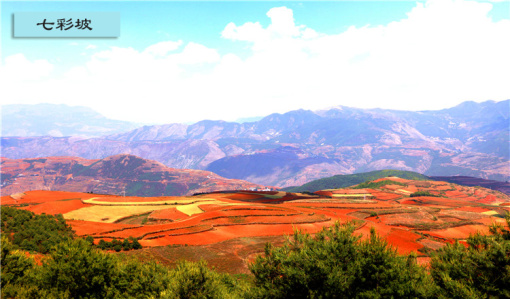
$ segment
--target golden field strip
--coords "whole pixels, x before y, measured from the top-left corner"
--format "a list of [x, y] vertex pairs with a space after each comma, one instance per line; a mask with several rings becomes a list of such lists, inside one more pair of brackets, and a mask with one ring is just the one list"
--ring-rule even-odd
[[112, 223], [122, 218], [134, 215], [142, 214], [156, 210], [167, 209], [170, 207], [163, 205], [139, 205], [141, 206], [133, 205], [118, 205], [114, 206], [108, 205], [96, 205], [89, 207], [81, 208], [64, 214], [63, 217], [66, 219], [91, 221], [95, 222]]
[[211, 204], [227, 206], [236, 205], [244, 205], [244, 203], [228, 203], [212, 198], [183, 198], [182, 200], [152, 201], [142, 201], [138, 202], [134, 201], [124, 202], [120, 202], [98, 201], [96, 197], [81, 201], [94, 206], [81, 208], [64, 214], [64, 219], [80, 220], [107, 223], [112, 223], [123, 218], [150, 212], [157, 210], [162, 210], [174, 207], [179, 211], [189, 216], [205, 212], [198, 205]]

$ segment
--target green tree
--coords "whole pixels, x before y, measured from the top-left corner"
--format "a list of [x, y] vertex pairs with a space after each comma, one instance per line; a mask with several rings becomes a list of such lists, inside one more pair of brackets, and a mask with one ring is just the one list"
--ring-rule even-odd
[[21, 253], [15, 251], [13, 245], [3, 233], [1, 239], [1, 297], [3, 298], [16, 297], [17, 291], [27, 272], [35, 266], [32, 260]]
[[5, 234], [14, 245], [19, 248], [30, 251], [36, 251], [42, 253], [48, 253], [51, 247], [68, 238], [74, 237], [74, 233], [61, 214], [57, 214], [56, 216], [43, 214], [38, 216], [29, 211], [19, 210], [15, 208], [3, 206], [1, 209], [1, 226], [2, 234]]
[[246, 285], [241, 282], [234, 279], [229, 275], [225, 274], [221, 274], [209, 269], [205, 261], [195, 262], [182, 261], [169, 273], [169, 284], [167, 290], [162, 294], [162, 298], [173, 298], [177, 299], [190, 298], [237, 298], [241, 296], [242, 292], [247, 290]]
[[154, 262], [150, 262], [142, 263], [135, 259], [124, 261], [118, 263], [116, 269], [117, 275], [113, 283], [113, 287], [111, 292], [114, 297], [123, 298], [159, 298], [161, 294], [169, 283], [168, 273], [168, 269]]
[[132, 243], [127, 239], [129, 238], [125, 238], [122, 243], [122, 248], [124, 251], [128, 251], [128, 250], [132, 249]]
[[136, 250], [139, 249], [143, 248], [142, 247], [142, 246], [136, 238], [130, 237], [132, 241], [132, 248]]
[[94, 245], [94, 238], [92, 236], [88, 236], [85, 238], [85, 242], [86, 240], [90, 245]]
[[45, 261], [37, 273], [35, 279], [37, 286], [42, 290], [48, 290], [49, 294], [56, 297], [85, 298], [106, 298], [116, 275], [116, 262], [114, 257], [95, 249], [86, 241], [82, 239], [68, 240], [57, 245], [50, 254], [50, 258]]
[[413, 255], [407, 257], [399, 256], [394, 249], [388, 246], [386, 242], [377, 236], [373, 230], [367, 240], [361, 240], [359, 236], [353, 236], [354, 227], [352, 224], [342, 225], [337, 224], [330, 228], [325, 228], [313, 237], [307, 234], [296, 231], [291, 239], [289, 238], [282, 247], [277, 248], [268, 243], [266, 247], [264, 256], [259, 256], [250, 268], [255, 277], [256, 289], [253, 297], [270, 298], [369, 298], [392, 297], [406, 298], [413, 297], [429, 297], [434, 287], [432, 282], [422, 267], [418, 266]]
[[[509, 231], [500, 225], [493, 225], [491, 228], [492, 235], [486, 235], [476, 234], [469, 237], [467, 241], [468, 247], [462, 245], [458, 243], [451, 245], [449, 244], [438, 251], [432, 258], [431, 265], [431, 274], [435, 282], [441, 289], [441, 291], [438, 296], [445, 298], [510, 298], [510, 244]], [[510, 226], [510, 216], [506, 215], [506, 223]]]
[[100, 239], [98, 245], [97, 244], [98, 248], [99, 248], [103, 250], [107, 249], [107, 243], [104, 239]]

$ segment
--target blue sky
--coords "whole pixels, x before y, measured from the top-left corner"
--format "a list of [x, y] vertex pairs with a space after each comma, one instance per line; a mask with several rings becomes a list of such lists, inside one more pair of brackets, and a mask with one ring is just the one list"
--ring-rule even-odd
[[[133, 121], [163, 123], [197, 121], [201, 119], [219, 119], [232, 120], [302, 108], [315, 110], [340, 105], [359, 107], [419, 110], [448, 108], [465, 100], [502, 100], [510, 97], [504, 83], [508, 81], [508, 41], [510, 22], [510, 2], [439, 1], [326, 1], [196, 2], [162, 1], [152, 2], [130, 1], [106, 2], [35, 2], [1, 1], [2, 33], [1, 45], [2, 79], [9, 87], [2, 92], [2, 104], [22, 103], [31, 104], [46, 102], [88, 106], [109, 117]], [[11, 38], [11, 14], [19, 11], [117, 11], [121, 13], [121, 36], [117, 38]]]
[[[22, 52], [28, 59], [45, 59], [58, 57], [70, 60], [70, 65], [88, 59], [76, 51], [76, 46], [94, 44], [100, 49], [106, 49], [112, 46], [129, 47], [140, 50], [163, 40], [178, 40], [198, 42], [216, 49], [221, 53], [235, 52], [244, 55], [248, 55], [245, 45], [220, 38], [221, 32], [230, 21], [239, 24], [249, 21], [258, 21], [265, 27], [271, 22], [265, 15], [268, 10], [274, 7], [285, 6], [293, 10], [295, 18], [302, 24], [326, 34], [336, 34], [345, 31], [349, 26], [384, 25], [405, 17], [405, 13], [413, 7], [415, 3], [406, 1], [380, 2], [360, 1], [356, 2], [344, 1], [314, 3], [313, 2], [275, 1], [204, 2], [160, 1], [152, 2], [126, 1], [104, 2], [84, 2], [8, 1], [2, 3], [2, 57], [4, 57]], [[22, 11], [113, 11], [121, 13], [121, 37], [117, 38], [60, 39], [12, 38], [10, 31], [12, 27], [10, 23], [12, 13]]]

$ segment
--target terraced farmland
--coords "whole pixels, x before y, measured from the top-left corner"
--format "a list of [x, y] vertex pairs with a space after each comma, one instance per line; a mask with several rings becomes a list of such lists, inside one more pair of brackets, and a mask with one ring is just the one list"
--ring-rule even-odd
[[[441, 247], [447, 242], [462, 241], [475, 232], [487, 233], [489, 224], [504, 222], [502, 218], [510, 209], [510, 198], [499, 192], [479, 187], [466, 187], [444, 182], [430, 182], [406, 180], [392, 177], [377, 180], [368, 185], [377, 187], [361, 189], [351, 188], [321, 190], [313, 194], [252, 191], [224, 191], [184, 197], [128, 197], [47, 191], [33, 191], [2, 197], [2, 204], [15, 206], [38, 213], [62, 213], [79, 236], [92, 236], [97, 243], [101, 240], [123, 239], [130, 236], [137, 238], [142, 245], [150, 248], [144, 254], [151, 254], [153, 248], [160, 246], [205, 245], [217, 244], [238, 238], [262, 238], [290, 234], [296, 229], [314, 233], [337, 222], [355, 221], [357, 225], [356, 233], [367, 236], [372, 227], [401, 253], [417, 252], [421, 262], [427, 262], [429, 252]], [[410, 196], [417, 192], [427, 192], [433, 196]]]

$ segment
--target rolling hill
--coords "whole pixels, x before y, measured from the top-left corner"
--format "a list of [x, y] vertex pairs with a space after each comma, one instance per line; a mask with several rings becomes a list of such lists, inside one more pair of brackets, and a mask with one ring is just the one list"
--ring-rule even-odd
[[94, 160], [72, 157], [49, 157], [29, 159], [16, 159], [1, 158], [1, 178], [2, 194], [6, 195], [33, 190], [51, 190], [81, 192], [90, 192], [98, 194], [120, 194], [142, 196], [161, 196], [190, 195], [197, 193], [221, 190], [233, 190], [265, 187], [240, 180], [226, 179], [208, 171], [197, 170], [175, 169], [169, 168], [158, 162], [144, 159], [131, 155], [117, 155], [98, 160]]
[[429, 178], [421, 174], [407, 171], [391, 170], [381, 170], [369, 172], [346, 175], [338, 175], [320, 179], [309, 182], [301, 186], [289, 187], [281, 189], [288, 192], [315, 192], [320, 190], [342, 188], [348, 187], [365, 182], [387, 177], [391, 177], [393, 176], [405, 179], [414, 180], [427, 180]]

